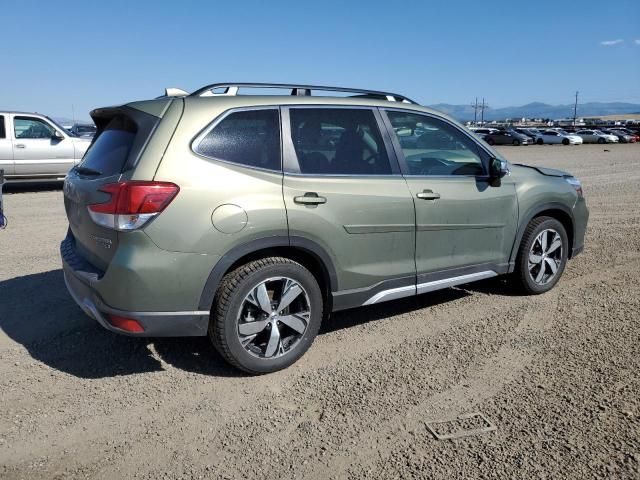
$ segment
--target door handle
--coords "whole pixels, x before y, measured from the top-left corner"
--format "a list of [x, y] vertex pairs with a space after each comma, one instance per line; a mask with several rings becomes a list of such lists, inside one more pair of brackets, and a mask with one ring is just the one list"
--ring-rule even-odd
[[314, 192], [308, 192], [303, 196], [298, 196], [294, 197], [294, 202], [299, 204], [308, 205], [316, 205], [323, 204], [327, 202], [327, 198], [320, 196]]
[[24, 149], [25, 147], [25, 145], [23, 144], [16, 144], [15, 147], [18, 148]]
[[429, 189], [426, 189], [416, 195], [417, 198], [425, 200], [435, 200], [440, 198], [440, 194], [433, 191]]

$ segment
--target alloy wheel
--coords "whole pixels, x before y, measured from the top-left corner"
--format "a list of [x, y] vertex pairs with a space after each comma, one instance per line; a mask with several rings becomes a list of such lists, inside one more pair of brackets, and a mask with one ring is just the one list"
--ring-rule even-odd
[[553, 229], [545, 229], [536, 237], [529, 251], [528, 264], [529, 273], [534, 282], [539, 285], [545, 285], [552, 281], [556, 276], [561, 265], [563, 256], [562, 245], [562, 239], [559, 233]]
[[286, 354], [295, 348], [307, 329], [311, 316], [311, 307], [308, 293], [299, 282], [287, 277], [272, 277], [261, 282], [250, 290], [241, 304], [237, 319], [237, 335], [240, 342], [247, 352], [259, 358], [276, 358]]

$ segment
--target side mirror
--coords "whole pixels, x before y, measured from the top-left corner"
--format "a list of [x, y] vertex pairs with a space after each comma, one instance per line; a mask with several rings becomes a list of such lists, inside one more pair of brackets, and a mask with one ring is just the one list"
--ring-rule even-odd
[[510, 171], [508, 167], [508, 162], [497, 158], [493, 158], [490, 162], [490, 177], [495, 180], [499, 179], [505, 176], [510, 174]]
[[54, 131], [51, 138], [54, 140], [62, 140], [65, 138], [64, 135], [57, 130], [54, 130]]

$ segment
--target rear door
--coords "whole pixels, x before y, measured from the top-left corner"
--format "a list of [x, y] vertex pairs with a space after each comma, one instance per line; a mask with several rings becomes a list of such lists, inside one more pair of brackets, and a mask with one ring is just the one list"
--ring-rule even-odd
[[552, 144], [559, 143], [558, 139], [558, 135], [557, 132], [551, 131], [547, 131], [543, 132], [543, 139], [544, 143]]
[[[67, 133], [57, 128], [49, 122], [42, 118], [26, 115], [14, 115], [12, 132], [14, 139], [13, 145], [14, 149], [14, 163], [16, 175], [33, 177], [42, 176], [64, 176], [75, 163], [73, 142]], [[55, 131], [60, 134], [61, 138], [54, 137]]]
[[507, 132], [503, 131], [501, 131], [493, 135], [494, 140], [495, 138], [495, 143], [499, 145], [510, 144], [512, 140]]
[[88, 205], [107, 202], [111, 196], [99, 189], [105, 185], [130, 178], [151, 133], [160, 119], [156, 116], [131, 108], [124, 107], [97, 110], [92, 113], [99, 131], [79, 166], [70, 171], [65, 180], [64, 187], [64, 200], [71, 233], [74, 239], [77, 252], [96, 267], [105, 271], [116, 250], [118, 245], [118, 231], [97, 225], [89, 216]]
[[14, 171], [13, 148], [12, 141], [7, 132], [7, 121], [5, 115], [0, 115], [0, 170], [4, 170], [4, 175], [13, 175]]
[[416, 215], [416, 260], [418, 292], [428, 291], [430, 285], [441, 280], [466, 275], [490, 275], [503, 272], [506, 268], [516, 231], [517, 217], [517, 204], [514, 183], [506, 176], [500, 185], [490, 185], [487, 170], [490, 155], [466, 133], [452, 123], [432, 115], [393, 109], [383, 111], [389, 131], [393, 131], [400, 126], [419, 127], [429, 132], [429, 137], [419, 142], [417, 148], [402, 146], [397, 137], [392, 139], [399, 158], [401, 167], [407, 181], [415, 203]]
[[283, 108], [284, 171], [283, 191], [292, 243], [301, 237], [312, 241], [324, 249], [331, 258], [337, 271], [339, 292], [334, 295], [334, 309], [342, 308], [415, 294], [414, 232], [414, 208], [412, 199], [387, 138], [385, 142], [379, 121], [379, 113], [375, 109], [351, 107], [292, 107]]

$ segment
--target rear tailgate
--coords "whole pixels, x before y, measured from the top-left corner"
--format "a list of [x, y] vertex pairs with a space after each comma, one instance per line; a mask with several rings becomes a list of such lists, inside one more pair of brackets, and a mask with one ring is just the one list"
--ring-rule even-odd
[[[102, 271], [106, 270], [117, 249], [120, 236], [126, 234], [96, 224], [91, 218], [88, 211], [88, 205], [109, 201], [110, 194], [99, 190], [104, 185], [130, 179], [138, 169], [146, 172], [147, 179], [151, 180], [160, 160], [160, 155], [150, 159], [143, 156], [168, 109], [175, 100], [164, 99], [132, 104], [145, 110], [128, 106], [99, 109], [90, 112], [97, 127], [97, 132], [81, 163], [69, 172], [64, 182], [64, 201], [70, 229], [68, 241], [73, 242], [75, 247], [75, 253]], [[168, 141], [168, 136], [159, 140], [164, 143], [164, 148], [153, 148], [154, 151], [163, 151]]]

